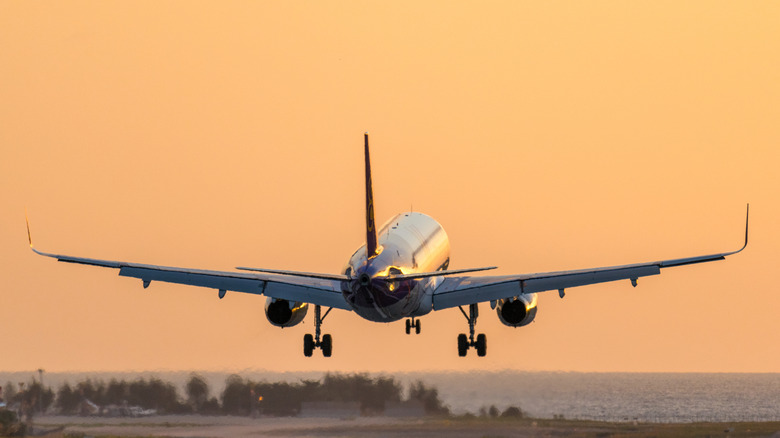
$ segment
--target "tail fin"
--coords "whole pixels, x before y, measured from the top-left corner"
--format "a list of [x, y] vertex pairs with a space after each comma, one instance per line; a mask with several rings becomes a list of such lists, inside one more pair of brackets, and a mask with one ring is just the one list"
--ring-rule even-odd
[[367, 131], [364, 135], [365, 147], [365, 167], [366, 199], [366, 233], [367, 257], [370, 258], [377, 254], [377, 233], [374, 216], [373, 195], [371, 175], [370, 165], [369, 148], [368, 134]]

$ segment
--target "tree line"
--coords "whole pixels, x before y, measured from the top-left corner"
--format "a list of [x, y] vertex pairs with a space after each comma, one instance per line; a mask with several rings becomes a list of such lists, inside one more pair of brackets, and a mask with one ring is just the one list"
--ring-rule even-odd
[[293, 416], [299, 413], [304, 402], [358, 402], [362, 415], [377, 415], [382, 413], [388, 404], [411, 400], [418, 400], [428, 415], [448, 415], [450, 410], [441, 402], [436, 387], [430, 387], [419, 381], [411, 383], [404, 398], [402, 385], [392, 377], [371, 377], [366, 374], [326, 374], [319, 380], [302, 380], [296, 383], [255, 381], [236, 375], [229, 376], [226, 380], [224, 389], [219, 396], [213, 395], [207, 381], [200, 375], [192, 373], [185, 386], [185, 394], [180, 395], [176, 386], [157, 378], [140, 378], [130, 381], [113, 379], [109, 381], [86, 379], [71, 385], [66, 382], [57, 389], [56, 393], [50, 388], [45, 388], [38, 382], [16, 385], [10, 382], [6, 385], [2, 394], [8, 407], [15, 406], [20, 413], [29, 415], [33, 412], [56, 412], [63, 415], [98, 414], [94, 408], [112, 406], [134, 406], [152, 410], [159, 414], [235, 415], [240, 416], [254, 415]]

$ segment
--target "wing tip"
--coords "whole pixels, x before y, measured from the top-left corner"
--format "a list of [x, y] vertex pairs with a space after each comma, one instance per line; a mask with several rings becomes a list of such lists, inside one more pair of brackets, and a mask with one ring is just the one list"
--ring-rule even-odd
[[30, 229], [28, 213], [26, 206], [25, 208], [25, 217], [27, 229], [28, 241], [30, 248], [34, 250], [34, 248], [31, 237], [31, 233]]
[[749, 203], [747, 203], [746, 208], [746, 215], [745, 232], [745, 236], [743, 246], [739, 249], [738, 250], [727, 253], [724, 254], [724, 257], [730, 255], [736, 254], [741, 252], [742, 251], [747, 247], [749, 239]]
[[58, 256], [40, 251], [34, 247], [31, 236], [31, 233], [27, 208], [25, 208], [25, 217], [27, 230], [28, 242], [30, 249], [35, 253], [39, 255], [50, 257], [58, 258]]
[[749, 203], [747, 203], [746, 210], [746, 220], [745, 233], [745, 237], [744, 244], [740, 251], [746, 248], [748, 244], [749, 232]]

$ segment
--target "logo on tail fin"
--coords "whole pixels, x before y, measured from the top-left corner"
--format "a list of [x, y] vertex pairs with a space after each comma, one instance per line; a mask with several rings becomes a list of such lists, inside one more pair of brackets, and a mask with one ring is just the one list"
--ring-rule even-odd
[[373, 208], [373, 201], [371, 198], [369, 201], [367, 213], [367, 232], [371, 232], [375, 231], [374, 217]]

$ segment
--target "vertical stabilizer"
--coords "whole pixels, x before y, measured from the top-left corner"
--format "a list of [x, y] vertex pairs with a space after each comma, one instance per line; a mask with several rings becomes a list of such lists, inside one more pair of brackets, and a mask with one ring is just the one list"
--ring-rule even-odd
[[368, 134], [367, 131], [364, 135], [365, 147], [365, 162], [366, 206], [366, 239], [367, 257], [370, 258], [377, 254], [377, 233], [375, 223], [374, 214], [373, 195], [371, 175], [370, 165], [369, 146]]

